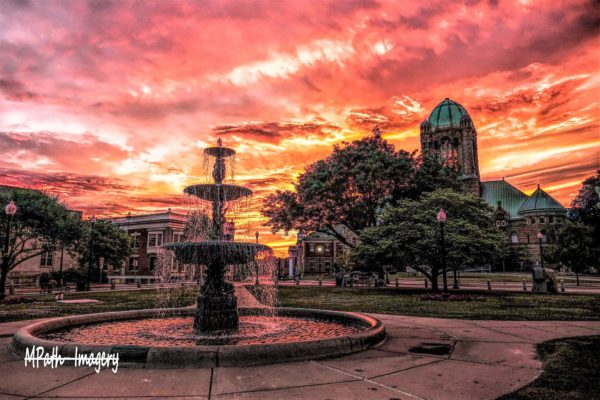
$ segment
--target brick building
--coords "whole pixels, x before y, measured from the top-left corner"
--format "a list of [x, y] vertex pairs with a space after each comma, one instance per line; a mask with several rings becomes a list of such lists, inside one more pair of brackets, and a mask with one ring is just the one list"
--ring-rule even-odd
[[[126, 217], [108, 219], [132, 236], [132, 254], [124, 265], [120, 268], [109, 271], [109, 278], [122, 283], [132, 282], [138, 279], [143, 283], [152, 282], [156, 279], [155, 275], [157, 264], [159, 260], [159, 249], [164, 255], [165, 250], [160, 248], [161, 244], [183, 241], [183, 231], [187, 219], [186, 215], [173, 212], [169, 208], [167, 212], [143, 215], [130, 215]], [[171, 275], [192, 278], [194, 271], [190, 270], [191, 266], [181, 265], [174, 259], [173, 255], [169, 253], [167, 258], [171, 268]]]
[[[332, 274], [336, 269], [336, 264], [348, 249], [342, 242], [335, 237], [325, 232], [312, 232], [305, 236], [303, 232], [299, 232], [296, 245], [288, 247], [288, 277], [300, 274]], [[345, 239], [355, 244], [358, 238], [344, 226], [339, 226], [335, 229], [347, 238]]]
[[551, 226], [565, 221], [567, 210], [538, 185], [536, 190], [529, 196], [504, 180], [480, 181], [479, 173], [476, 129], [470, 116], [464, 107], [447, 98], [434, 108], [429, 117], [420, 124], [421, 148], [423, 155], [434, 155], [442, 162], [452, 165], [459, 165], [462, 172], [461, 180], [466, 191], [481, 197], [491, 206], [495, 208], [495, 218], [498, 228], [507, 231], [508, 240], [521, 255], [521, 262], [538, 262], [540, 258], [540, 247], [538, 233], [543, 234], [542, 243], [554, 240], [548, 233]]

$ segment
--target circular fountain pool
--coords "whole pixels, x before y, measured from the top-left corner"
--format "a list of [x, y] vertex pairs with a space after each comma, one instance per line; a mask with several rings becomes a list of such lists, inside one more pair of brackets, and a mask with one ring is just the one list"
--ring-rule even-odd
[[43, 348], [50, 353], [54, 350], [63, 357], [72, 357], [76, 354], [119, 353], [120, 365], [146, 368], [187, 367], [243, 366], [313, 359], [343, 355], [365, 350], [383, 341], [386, 335], [384, 326], [376, 319], [362, 314], [306, 309], [277, 308], [269, 310], [270, 315], [265, 316], [265, 309], [240, 308], [240, 328], [237, 332], [225, 335], [211, 335], [194, 333], [191, 322], [195, 311], [193, 307], [177, 309], [159, 309], [102, 313], [50, 319], [27, 326], [16, 333], [10, 345], [13, 352], [22, 356], [34, 347]]
[[350, 335], [363, 331], [367, 327], [357, 324], [307, 318], [306, 319], [280, 316], [240, 316], [239, 331], [218, 335], [195, 333], [193, 329], [193, 317], [178, 317], [145, 319], [110, 322], [80, 326], [71, 329], [51, 332], [39, 335], [44, 339], [65, 343], [74, 342], [86, 344], [155, 346], [168, 347], [238, 344], [238, 345], [297, 342], [326, 339]]

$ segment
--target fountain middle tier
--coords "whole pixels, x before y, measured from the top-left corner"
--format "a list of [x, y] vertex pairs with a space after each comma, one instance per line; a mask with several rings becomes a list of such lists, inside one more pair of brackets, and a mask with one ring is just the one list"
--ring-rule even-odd
[[179, 261], [185, 264], [195, 264], [208, 265], [217, 262], [221, 262], [226, 265], [237, 264], [245, 264], [251, 262], [258, 255], [262, 253], [266, 254], [270, 254], [272, 250], [268, 246], [256, 243], [242, 242], [229, 242], [214, 240], [213, 241], [191, 242], [166, 243], [162, 247], [172, 250]]
[[195, 196], [206, 201], [223, 203], [229, 201], [233, 201], [245, 197], [251, 196], [252, 192], [251, 190], [242, 186], [226, 184], [197, 184], [195, 185], [189, 186], [184, 189], [184, 193]]

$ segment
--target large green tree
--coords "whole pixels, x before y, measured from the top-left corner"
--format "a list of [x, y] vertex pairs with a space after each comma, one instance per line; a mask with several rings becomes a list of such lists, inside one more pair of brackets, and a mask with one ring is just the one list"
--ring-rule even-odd
[[99, 260], [103, 257], [105, 265], [121, 266], [127, 259], [131, 253], [131, 236], [114, 224], [109, 221], [100, 220], [93, 224], [89, 221], [83, 222], [82, 234], [75, 248], [79, 258], [79, 262], [82, 273], [86, 276], [89, 272], [95, 274], [99, 267]]
[[[2, 207], [0, 214], [0, 241], [3, 248], [6, 240], [6, 226], [10, 223], [10, 234], [8, 238], [8, 251], [3, 255], [2, 266], [0, 270], [0, 299], [5, 298], [5, 288], [8, 275], [16, 267], [30, 259], [49, 251], [54, 251], [59, 248], [71, 248], [79, 237], [77, 229], [71, 234], [64, 234], [65, 227], [77, 226], [77, 222], [73, 220], [73, 213], [55, 197], [51, 196], [40, 191], [16, 188], [3, 188], [0, 192], [0, 203]], [[16, 215], [11, 218], [4, 212], [4, 208], [10, 201], [14, 201], [17, 207]]]
[[432, 290], [438, 290], [438, 277], [442, 272], [442, 260], [440, 236], [440, 226], [436, 219], [438, 211], [442, 208], [447, 212], [447, 220], [445, 224], [446, 261], [448, 270], [457, 269], [490, 263], [504, 255], [506, 244], [505, 235], [496, 228], [492, 218], [493, 210], [481, 198], [448, 189], [443, 189], [423, 194], [419, 200], [404, 199], [400, 201], [394, 206], [389, 205], [383, 210], [378, 226], [365, 228], [360, 235], [360, 244], [351, 252], [354, 262], [366, 269], [380, 270], [382, 265], [393, 265], [413, 268], [426, 276], [432, 283]]
[[600, 266], [600, 246], [594, 240], [593, 234], [594, 232], [593, 228], [580, 223], [567, 222], [567, 223], [555, 228], [552, 233], [554, 240], [554, 244], [548, 245], [543, 257], [549, 261], [563, 264], [576, 274], [577, 285], [579, 286], [579, 274], [587, 272]]
[[349, 231], [358, 235], [363, 228], [376, 226], [378, 212], [386, 205], [404, 198], [417, 198], [422, 192], [441, 187], [458, 187], [458, 172], [442, 166], [433, 159], [422, 159], [402, 150], [396, 151], [392, 145], [378, 137], [369, 137], [340, 146], [335, 145], [331, 155], [308, 166], [298, 179], [293, 190], [279, 191], [268, 196], [263, 205], [262, 212], [268, 219], [267, 223], [274, 232], [302, 229], [306, 231], [322, 230], [328, 232], [350, 247], [354, 246], [339, 229], [342, 225]]
[[569, 216], [573, 221], [582, 223], [592, 228], [594, 241], [596, 245], [600, 245], [600, 169], [595, 174], [584, 181], [578, 193], [572, 202]]

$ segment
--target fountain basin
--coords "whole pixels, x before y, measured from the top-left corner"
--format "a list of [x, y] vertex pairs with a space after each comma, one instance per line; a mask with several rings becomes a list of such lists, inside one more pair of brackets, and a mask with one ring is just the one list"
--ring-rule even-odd
[[[51, 353], [55, 347], [59, 355], [66, 357], [74, 357], [76, 347], [78, 354], [103, 352], [119, 354], [120, 366], [146, 368], [168, 368], [191, 367], [211, 368], [222, 366], [246, 366], [315, 359], [345, 355], [365, 350], [382, 342], [386, 338], [385, 328], [379, 320], [363, 314], [309, 309], [285, 308], [272, 309], [273, 315], [277, 317], [323, 320], [358, 325], [364, 329], [351, 334], [315, 340], [239, 345], [209, 345], [169, 347], [109, 344], [69, 343], [45, 339], [38, 336], [53, 332], [91, 324], [169, 316], [174, 317], [192, 316], [196, 308], [179, 308], [177, 309], [155, 309], [100, 313], [49, 319], [24, 327], [15, 334], [10, 345], [11, 350], [20, 356], [24, 356], [27, 348], [35, 346], [44, 348], [46, 352]], [[239, 308], [240, 316], [264, 315], [265, 309]]]

